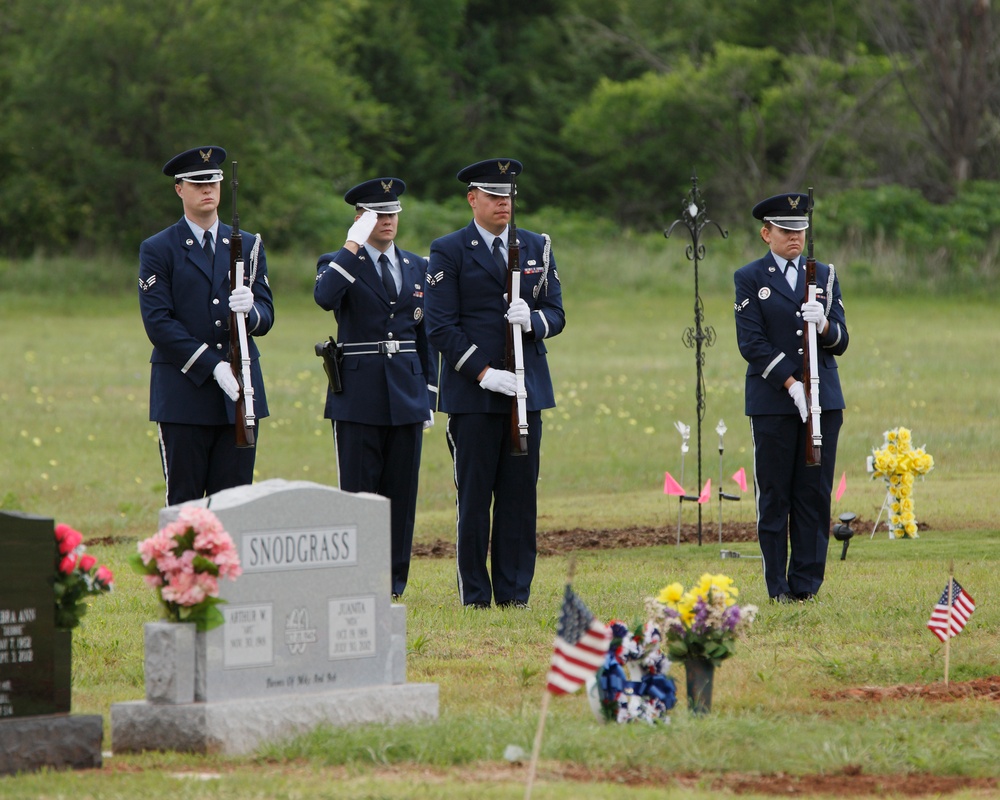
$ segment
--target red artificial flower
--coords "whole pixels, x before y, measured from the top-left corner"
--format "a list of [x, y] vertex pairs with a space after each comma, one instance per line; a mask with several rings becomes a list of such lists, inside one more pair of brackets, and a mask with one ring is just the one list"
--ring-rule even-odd
[[112, 571], [105, 566], [101, 565], [97, 571], [96, 575], [96, 579], [109, 587], [113, 581], [113, 576]]
[[[75, 530], [64, 525], [61, 525], [56, 528], [56, 537], [59, 544], [59, 552], [64, 555], [71, 552], [82, 543], [83, 539], [82, 534]], [[63, 528], [62, 536], [60, 539], [59, 531], [59, 527]]]
[[81, 556], [79, 563], [80, 569], [85, 572], [89, 572], [97, 562], [96, 558], [88, 554], [85, 554]]
[[77, 564], [77, 559], [75, 555], [71, 553], [71, 554], [65, 556], [59, 563], [59, 571], [67, 575], [73, 572]]

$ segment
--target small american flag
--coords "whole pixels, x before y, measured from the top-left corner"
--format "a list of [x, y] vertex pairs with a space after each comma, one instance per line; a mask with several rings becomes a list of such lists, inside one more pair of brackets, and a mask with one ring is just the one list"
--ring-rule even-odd
[[603, 665], [612, 637], [611, 629], [596, 618], [567, 584], [553, 654], [547, 678], [547, 690], [553, 694], [566, 694], [574, 692]]
[[[975, 609], [974, 599], [969, 595], [965, 591], [957, 581], [952, 580], [945, 588], [941, 596], [934, 607], [927, 627], [943, 642], [961, 632], [969, 618]], [[949, 627], [949, 588], [950, 586], [952, 601]]]

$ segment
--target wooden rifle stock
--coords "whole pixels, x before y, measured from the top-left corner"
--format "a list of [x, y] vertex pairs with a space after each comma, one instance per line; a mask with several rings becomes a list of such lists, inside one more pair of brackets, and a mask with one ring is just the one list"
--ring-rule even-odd
[[[817, 329], [816, 323], [806, 323], [806, 334], [804, 338], [803, 361], [803, 380], [807, 409], [806, 466], [817, 466], [821, 464], [821, 447], [822, 441], [821, 424], [820, 383], [818, 366]], [[813, 206], [813, 190], [811, 186], [808, 191], [808, 199], [807, 214], [809, 223], [807, 238], [807, 256], [805, 264], [805, 301], [815, 301], [817, 296], [816, 271], [816, 261], [814, 257], [812, 216]]]
[[[246, 317], [244, 313], [230, 312], [230, 364], [240, 386], [240, 395], [236, 403], [235, 422], [236, 448], [255, 447], [255, 417], [253, 400], [254, 396], [251, 375], [251, 362], [246, 324]], [[244, 285], [245, 269], [242, 246], [242, 237], [237, 209], [237, 162], [233, 160], [232, 196], [233, 200], [233, 214], [232, 231], [230, 237], [230, 293], [240, 286]]]
[[[528, 451], [528, 423], [526, 403], [527, 396], [526, 389], [523, 350], [523, 334], [520, 325], [508, 324], [506, 328], [506, 347], [505, 354], [506, 368], [514, 372], [516, 380], [516, 393], [512, 400], [510, 431], [511, 455], [526, 455]], [[519, 248], [515, 216], [515, 183], [512, 177], [510, 193], [510, 220], [508, 231], [507, 298], [509, 303], [520, 297], [520, 283]]]

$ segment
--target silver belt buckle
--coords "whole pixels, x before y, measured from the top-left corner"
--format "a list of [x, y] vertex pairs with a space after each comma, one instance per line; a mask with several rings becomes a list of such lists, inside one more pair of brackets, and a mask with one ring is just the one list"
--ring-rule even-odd
[[391, 354], [398, 353], [400, 349], [400, 343], [394, 340], [392, 341], [386, 341], [381, 343], [383, 348], [383, 352], [387, 354]]

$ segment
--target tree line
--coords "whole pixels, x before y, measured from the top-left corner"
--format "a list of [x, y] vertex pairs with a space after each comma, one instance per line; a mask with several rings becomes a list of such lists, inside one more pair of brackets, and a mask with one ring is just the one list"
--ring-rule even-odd
[[241, 216], [258, 221], [271, 248], [321, 247], [330, 219], [344, 218], [343, 191], [368, 176], [395, 175], [406, 180], [410, 200], [446, 203], [463, 195], [454, 174], [467, 163], [491, 156], [514, 156], [526, 165], [519, 198], [532, 211], [551, 206], [604, 216], [641, 230], [674, 218], [693, 174], [710, 187], [714, 210], [741, 213], [765, 194], [814, 184], [827, 192], [899, 185], [943, 204], [967, 181], [1000, 180], [1000, 97], [996, 13], [989, 0], [835, 0], [794, 4], [776, 0], [284, 0], [238, 6], [195, 0], [9, 0], [0, 9], [0, 253], [9, 257], [131, 248], [179, 216], [180, 209], [161, 167], [172, 155], [193, 145], [220, 144], [240, 163]]

